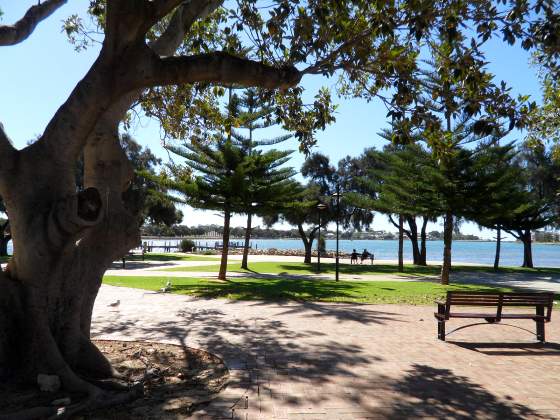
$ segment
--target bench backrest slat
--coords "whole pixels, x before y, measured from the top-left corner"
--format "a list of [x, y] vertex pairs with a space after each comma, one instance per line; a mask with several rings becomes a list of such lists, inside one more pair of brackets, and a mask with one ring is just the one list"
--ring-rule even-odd
[[505, 306], [530, 307], [542, 306], [547, 308], [547, 319], [550, 321], [552, 306], [553, 306], [554, 294], [548, 292], [538, 293], [522, 292], [502, 293], [468, 292], [462, 292], [448, 291], [446, 301], [446, 315], [448, 315], [452, 305], [467, 306], [488, 306], [497, 308], [497, 317], [500, 318], [501, 314], [501, 308]]

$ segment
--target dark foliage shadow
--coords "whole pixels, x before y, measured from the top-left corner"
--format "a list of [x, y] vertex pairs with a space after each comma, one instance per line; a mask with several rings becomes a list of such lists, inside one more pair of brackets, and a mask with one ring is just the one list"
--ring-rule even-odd
[[354, 321], [363, 324], [381, 324], [385, 322], [407, 322], [407, 321], [399, 319], [400, 315], [394, 312], [379, 311], [371, 309], [371, 305], [364, 305], [360, 310], [356, 310], [356, 304], [345, 304], [341, 303], [331, 304], [323, 304], [315, 302], [306, 301], [296, 306], [291, 306], [278, 315], [290, 315], [302, 313], [311, 318], [333, 318], [339, 321]]
[[448, 340], [447, 343], [452, 344], [465, 349], [481, 353], [490, 356], [560, 356], [560, 344], [556, 343], [516, 343], [494, 342], [457, 342]]
[[[329, 337], [320, 331], [305, 328], [296, 330], [286, 323], [271, 316], [239, 319], [216, 309], [192, 309], [187, 302], [171, 318], [171, 322], [150, 322], [144, 319], [133, 319], [117, 316], [103, 320], [94, 330], [95, 336], [118, 332], [120, 336], [134, 338], [140, 336], [156, 342], [163, 337], [169, 342], [177, 342], [183, 346], [199, 347], [196, 343], [202, 342], [203, 349], [223, 358], [230, 370], [235, 373], [231, 386], [253, 388], [264, 395], [275, 396], [280, 391], [276, 382], [280, 378], [288, 379], [292, 383], [313, 383], [318, 386], [330, 383], [333, 375], [348, 377], [349, 381], [356, 377], [360, 367], [367, 368], [383, 360], [377, 356], [372, 355], [359, 345], [340, 344], [335, 337]], [[392, 322], [398, 315], [377, 311], [357, 311], [353, 314], [350, 308], [340, 308], [336, 305], [306, 304], [302, 305], [307, 316], [334, 317], [351, 326], [353, 322], [368, 323], [379, 323]], [[318, 393], [313, 396], [291, 396], [291, 404], [299, 405], [304, 397], [306, 402], [315, 403], [328, 400], [329, 396]], [[290, 311], [295, 304], [291, 304], [286, 308], [278, 308], [278, 304], [262, 303], [279, 309], [278, 316], [285, 310]], [[269, 374], [270, 370], [274, 370], [274, 375]]]
[[323, 283], [303, 278], [297, 279], [278, 278], [278, 274], [270, 277], [270, 282], [257, 281], [253, 282], [249, 281], [237, 282], [232, 277], [226, 282], [218, 282], [190, 285], [174, 285], [176, 292], [192, 294], [204, 298], [226, 298], [230, 295], [236, 295], [236, 299], [249, 300], [288, 301], [288, 300], [301, 301], [306, 300], [349, 299], [353, 298], [353, 286], [342, 282]]
[[[150, 263], [145, 261], [128, 261], [127, 259], [124, 269], [129, 270], [136, 270], [150, 268], [156, 269], [162, 267], [174, 267], [175, 265], [171, 263], [167, 262]], [[116, 261], [111, 264], [110, 270], [123, 270], [123, 266], [121, 261]]]
[[402, 380], [393, 385], [393, 389], [400, 394], [395, 400], [388, 416], [390, 418], [414, 418], [423, 417], [465, 419], [482, 418], [505, 419], [530, 418], [541, 418], [538, 413], [530, 408], [507, 399], [501, 399], [479, 384], [472, 382], [469, 378], [454, 374], [451, 370], [435, 368], [430, 366], [415, 363]]

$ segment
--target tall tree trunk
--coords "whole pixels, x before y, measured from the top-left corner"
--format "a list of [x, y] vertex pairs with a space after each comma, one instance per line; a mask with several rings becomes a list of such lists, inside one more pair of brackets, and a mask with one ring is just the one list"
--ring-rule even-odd
[[314, 231], [311, 232], [308, 238], [302, 224], [298, 224], [298, 231], [302, 240], [304, 244], [304, 263], [309, 264], [311, 264], [312, 252], [313, 243], [314, 239]]
[[529, 268], [534, 268], [532, 254], [532, 246], [531, 231], [527, 229], [524, 231], [520, 231], [520, 236], [523, 243], [524, 248], [524, 252], [523, 263], [522, 267]]
[[403, 229], [404, 217], [401, 215], [399, 215], [399, 235], [398, 256], [398, 269], [399, 273], [404, 271], [403, 250], [403, 244], [404, 240], [403, 233]]
[[416, 220], [416, 216], [406, 216], [405, 218], [409, 226], [409, 230], [405, 232], [410, 241], [412, 249], [413, 257], [413, 264], [417, 265], [421, 265], [420, 262], [420, 253], [418, 241], [418, 232]]
[[[105, 37], [102, 50], [92, 67], [56, 112], [38, 141], [19, 152], [12, 147], [0, 123], [0, 192], [9, 213], [14, 252], [6, 271], [0, 271], [0, 374], [15, 372], [18, 380], [35, 382], [39, 373], [59, 376], [64, 389], [73, 395], [83, 394], [89, 396], [82, 408], [91, 409], [96, 404], [124, 403], [137, 393], [109, 399], [110, 394], [83, 378], [109, 378], [117, 373], [90, 340], [90, 327], [93, 307], [105, 270], [117, 259], [139, 243], [138, 219], [127, 208], [122, 197], [131, 180], [132, 170], [118, 139], [118, 128], [124, 114], [149, 84], [177, 82], [191, 83], [201, 80], [275, 88], [292, 86], [299, 81], [300, 73], [271, 68], [263, 73], [261, 66], [252, 80], [245, 68], [232, 64], [242, 75], [228, 70], [228, 55], [205, 60], [211, 71], [208, 77], [206, 65], [191, 72], [178, 70], [172, 81], [160, 73], [157, 55], [171, 57], [194, 21], [205, 17], [219, 6], [221, 2], [186, 2], [176, 9], [164, 34], [146, 49], [144, 29], [154, 25], [147, 7], [134, 7], [132, 1], [114, 1], [107, 15]], [[77, 192], [75, 178], [76, 160], [84, 153], [84, 190]], [[55, 418], [57, 409], [53, 407], [48, 414], [39, 417]], [[169, 6], [168, 2], [158, 2], [163, 10]], [[151, 69], [155, 71], [152, 78], [146, 77]]]
[[441, 273], [441, 284], [445, 285], [449, 285], [449, 278], [451, 266], [451, 253], [452, 245], [453, 223], [453, 216], [451, 212], [447, 211], [444, 218], [444, 240], [443, 261]]
[[247, 216], [247, 222], [245, 236], [245, 240], [244, 245], [242, 262], [241, 267], [244, 269], [248, 269], [248, 259], [250, 240], [251, 236], [252, 224], [252, 215], [250, 212]]
[[496, 247], [494, 265], [494, 270], [498, 270], [499, 266], [500, 257], [501, 241], [501, 228], [499, 225], [496, 230], [497, 234], [496, 243]]
[[418, 265], [425, 266], [427, 265], [427, 261], [426, 240], [426, 231], [427, 227], [428, 219], [427, 217], [423, 217], [423, 221], [421, 231], [421, 239], [420, 250], [419, 261]]
[[229, 209], [226, 205], [224, 213], [224, 221], [223, 242], [221, 260], [220, 268], [219, 272], [218, 279], [222, 280], [226, 280], [227, 269], [228, 255], [229, 250], [230, 228], [230, 222], [231, 214]]

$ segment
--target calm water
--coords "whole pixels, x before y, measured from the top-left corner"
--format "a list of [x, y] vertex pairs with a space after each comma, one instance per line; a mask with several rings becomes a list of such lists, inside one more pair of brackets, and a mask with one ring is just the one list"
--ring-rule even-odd
[[[454, 241], [452, 248], [453, 262], [463, 262], [485, 264], [493, 264], [495, 252], [495, 242]], [[398, 240], [340, 240], [340, 252], [349, 253], [355, 248], [359, 253], [365, 249], [375, 254], [376, 259], [388, 259], [393, 260], [397, 259], [398, 245]], [[535, 266], [548, 267], [560, 267], [560, 245], [542, 244], [533, 244], [533, 257]], [[502, 242], [500, 264], [504, 266], [518, 266], [522, 264], [523, 254], [523, 247], [521, 243], [511, 242]], [[250, 242], [259, 249], [267, 248], [288, 249], [303, 249], [303, 242], [298, 239], [257, 239]], [[427, 260], [432, 261], [441, 261], [443, 251], [443, 241], [427, 241]], [[404, 241], [404, 247], [405, 259], [412, 260], [412, 255], [410, 241]], [[326, 244], [328, 250], [336, 250], [336, 241], [327, 239]], [[216, 240], [195, 240], [200, 245], [206, 245], [213, 246]], [[149, 240], [149, 242], [165, 242], [161, 240]], [[165, 241], [175, 245], [176, 241]], [[231, 241], [242, 243], [241, 239]]]
[[[495, 242], [454, 241], [452, 249], [453, 262], [463, 262], [485, 264], [494, 264]], [[394, 240], [340, 240], [340, 252], [349, 253], [355, 248], [359, 253], [365, 249], [375, 254], [376, 259], [396, 260], [398, 250], [398, 241]], [[560, 267], [560, 245], [542, 244], [533, 244], [533, 257], [535, 266], [546, 267]], [[523, 255], [523, 247], [521, 243], [511, 242], [502, 242], [500, 264], [504, 266], [521, 266]], [[303, 241], [296, 239], [257, 239], [251, 241], [253, 248], [264, 249], [270, 248], [283, 249], [303, 249]], [[427, 260], [432, 261], [441, 261], [443, 248], [443, 241], [427, 241]], [[410, 241], [405, 241], [404, 246], [405, 259], [412, 260]], [[171, 245], [176, 245], [177, 240], [146, 240], [154, 244], [167, 243]], [[336, 250], [336, 242], [333, 240], [326, 240], [327, 250]], [[195, 240], [200, 245], [206, 245], [213, 246], [216, 240]], [[10, 254], [12, 250], [10, 242], [8, 249]], [[237, 241], [241, 244], [242, 240], [233, 240], [233, 242]]]

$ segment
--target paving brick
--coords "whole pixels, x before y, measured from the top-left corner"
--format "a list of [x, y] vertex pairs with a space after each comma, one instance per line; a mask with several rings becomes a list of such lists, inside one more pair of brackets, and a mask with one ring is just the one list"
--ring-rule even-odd
[[[549, 345], [541, 346], [532, 342], [519, 330], [497, 326], [468, 328], [452, 335], [452, 341], [442, 342], [435, 337], [436, 324], [433, 318], [434, 307], [395, 305], [360, 305], [356, 304], [243, 302], [192, 298], [174, 295], [146, 294], [139, 290], [102, 286], [96, 305], [92, 333], [99, 338], [157, 340], [173, 343], [182, 343], [179, 332], [183, 329], [186, 345], [205, 349], [223, 358], [229, 367], [231, 383], [216, 400], [193, 416], [198, 420], [230, 418], [235, 407], [234, 418], [245, 420], [331, 419], [426, 418], [560, 418], [560, 343], [560, 312], [553, 312], [553, 322], [546, 325]], [[123, 301], [118, 314], [108, 311], [107, 304], [117, 299]], [[532, 330], [534, 326], [526, 322], [518, 324]], [[467, 324], [453, 320], [453, 327]], [[249, 398], [245, 409], [245, 397]]]

